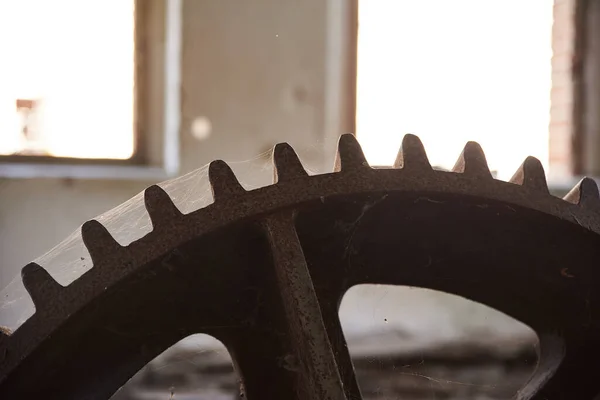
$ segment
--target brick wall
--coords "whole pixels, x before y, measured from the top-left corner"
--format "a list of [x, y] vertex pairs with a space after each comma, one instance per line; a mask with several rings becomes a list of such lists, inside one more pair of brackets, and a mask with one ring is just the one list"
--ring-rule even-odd
[[573, 121], [572, 115], [573, 99], [573, 86], [571, 76], [571, 71], [574, 52], [574, 42], [575, 30], [574, 21], [576, 0], [554, 0], [554, 21], [552, 29], [552, 48], [553, 52], [552, 63], [552, 75], [551, 106], [549, 132], [549, 162], [550, 168], [549, 173], [554, 179], [566, 178], [571, 175], [573, 162], [572, 155], [572, 143]]

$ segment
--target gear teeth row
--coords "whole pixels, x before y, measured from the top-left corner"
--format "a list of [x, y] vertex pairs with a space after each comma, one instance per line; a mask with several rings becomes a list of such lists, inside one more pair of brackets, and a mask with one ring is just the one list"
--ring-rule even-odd
[[154, 228], [165, 226], [180, 218], [183, 214], [177, 208], [168, 194], [158, 185], [152, 185], [144, 191], [144, 199], [146, 208]]
[[336, 172], [343, 171], [360, 170], [370, 168], [362, 149], [354, 134], [345, 134], [340, 137], [338, 144], [338, 151], [335, 162], [334, 171]]
[[510, 182], [521, 185], [532, 190], [545, 193], [549, 193], [549, 189], [546, 180], [544, 168], [539, 160], [534, 157], [528, 156], [517, 171], [510, 180]]
[[593, 179], [585, 177], [563, 198], [563, 199], [571, 203], [586, 207], [596, 207], [600, 206], [600, 196], [597, 184]]
[[403, 139], [401, 148], [394, 163], [394, 168], [401, 168], [413, 171], [422, 171], [433, 170], [427, 156], [425, 149], [420, 139], [416, 136], [411, 134], [406, 134]]
[[[91, 219], [82, 226], [82, 239], [95, 265], [124, 249], [100, 222]], [[154, 228], [166, 225], [183, 216], [167, 193], [159, 185], [153, 185], [144, 192], [145, 205]], [[212, 161], [209, 167], [209, 179], [215, 201], [242, 194], [246, 192], [237, 179], [231, 168], [222, 160]], [[48, 292], [56, 293], [63, 288], [43, 268], [36, 264], [30, 264], [22, 269], [23, 283], [38, 308]], [[280, 143], [274, 147], [273, 156], [275, 167], [275, 182], [284, 182], [308, 175], [294, 149], [288, 143]], [[402, 146], [394, 164], [394, 168], [399, 168], [423, 172], [432, 169], [421, 140], [416, 135], [408, 134], [403, 139]], [[492, 178], [483, 150], [478, 143], [468, 141], [452, 172], [483, 178]], [[358, 170], [369, 167], [359, 142], [353, 134], [345, 134], [340, 137], [335, 171]], [[510, 182], [541, 193], [549, 193], [544, 171], [540, 161], [533, 157], [527, 157]], [[563, 198], [569, 202], [583, 206], [600, 205], [600, 198], [597, 184], [593, 179], [585, 178]]]
[[44, 307], [51, 306], [53, 301], [54, 301], [64, 287], [57, 282], [46, 270], [36, 263], [30, 263], [23, 268], [21, 272], [22, 281], [25, 288], [29, 294], [34, 304], [36, 311], [43, 310]]
[[[400, 168], [422, 173], [432, 169], [422, 142], [416, 135], [406, 134], [403, 139], [401, 148], [394, 163], [394, 168]], [[489, 179], [493, 178], [484, 152], [479, 143], [470, 140], [465, 146], [452, 171], [474, 177]], [[345, 134], [340, 137], [338, 144], [338, 151], [335, 162], [334, 171], [360, 170], [369, 166], [361, 146], [354, 134]], [[286, 143], [282, 143], [275, 146], [273, 155], [275, 166], [275, 183], [307, 175], [294, 149]], [[536, 157], [528, 156], [509, 182], [520, 185], [530, 190], [545, 194], [550, 194], [543, 166]], [[585, 178], [563, 199], [576, 204], [600, 203], [597, 185], [593, 179]]]
[[275, 165], [274, 174], [274, 182], [283, 182], [292, 180], [303, 177], [307, 177], [308, 175], [301, 162], [297, 154], [289, 144], [285, 143], [278, 143], [273, 150], [273, 160]]
[[462, 173], [468, 176], [493, 179], [493, 178], [487, 163], [485, 155], [481, 147], [477, 142], [469, 141], [465, 146], [461, 154], [452, 170], [453, 172]]
[[81, 229], [82, 239], [89, 253], [94, 265], [96, 265], [107, 259], [112, 258], [116, 254], [122, 253], [123, 248], [113, 237], [108, 231], [104, 225], [95, 220], [91, 220], [84, 223]]
[[246, 192], [237, 179], [234, 173], [227, 163], [221, 160], [217, 160], [210, 163], [208, 171], [208, 174], [214, 201], [216, 202], [232, 196], [240, 195]]

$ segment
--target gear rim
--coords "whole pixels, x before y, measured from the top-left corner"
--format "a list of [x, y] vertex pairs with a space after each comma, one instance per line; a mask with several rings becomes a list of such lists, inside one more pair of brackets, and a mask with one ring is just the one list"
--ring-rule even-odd
[[[0, 341], [0, 393], [9, 393], [19, 386], [11, 376], [29, 357], [39, 353], [44, 344], [57, 330], [64, 329], [67, 320], [87, 309], [110, 288], [116, 288], [155, 260], [178, 256], [176, 250], [187, 242], [242, 221], [252, 221], [290, 209], [303, 209], [341, 199], [359, 196], [357, 212], [372, 199], [392, 193], [416, 193], [416, 200], [430, 196], [457, 196], [459, 200], [484, 199], [489, 203], [526, 210], [573, 226], [571, 230], [591, 241], [587, 236], [600, 234], [600, 201], [594, 180], [585, 179], [563, 200], [550, 196], [539, 161], [528, 157], [510, 183], [493, 180], [482, 151], [476, 143], [468, 143], [453, 172], [434, 171], [429, 164], [420, 141], [414, 136], [406, 135], [394, 169], [375, 170], [369, 167], [353, 135], [343, 135], [340, 140], [335, 173], [308, 177], [292, 148], [283, 143], [274, 148], [277, 184], [247, 192], [239, 184], [230, 168], [220, 160], [210, 164], [209, 174], [215, 202], [210, 206], [186, 215], [181, 214], [164, 191], [155, 185], [146, 190], [145, 202], [154, 227], [151, 233], [125, 247], [119, 245], [102, 225], [93, 220], [83, 225], [82, 235], [93, 261], [94, 267], [71, 285], [62, 287], [41, 267], [31, 263], [22, 270], [23, 281], [36, 306], [36, 313], [11, 335], [4, 335]], [[551, 363], [547, 372], [559, 368], [557, 359], [562, 351], [559, 334], [542, 336], [542, 356], [547, 348], [547, 357], [541, 359], [541, 363]], [[538, 398], [537, 390], [545, 383], [546, 376], [530, 385], [517, 398]], [[344, 398], [337, 388], [337, 392], [302, 393], [298, 398]], [[341, 377], [348, 396], [358, 392], [352, 372]], [[551, 399], [567, 398], [558, 388]], [[348, 366], [348, 355], [334, 361]], [[343, 344], [343, 336], [335, 338], [328, 332], [329, 339]], [[311, 373], [301, 373], [309, 380]], [[586, 397], [592, 389], [583, 392]], [[103, 397], [77, 397], [82, 398], [107, 398]]]

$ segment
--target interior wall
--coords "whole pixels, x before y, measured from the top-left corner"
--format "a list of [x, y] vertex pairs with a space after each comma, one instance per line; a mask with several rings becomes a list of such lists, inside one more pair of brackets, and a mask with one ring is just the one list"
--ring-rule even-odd
[[[328, 29], [328, 18], [343, 18], [329, 13], [332, 1], [311, 0], [299, 1], [262, 0], [250, 2], [240, 2], [235, 0], [207, 1], [183, 0], [182, 107], [181, 148], [182, 173], [201, 167], [216, 158], [234, 162], [254, 159], [252, 166], [260, 168], [252, 170], [243, 163], [232, 164], [243, 184], [250, 187], [269, 183], [273, 173], [267, 167], [269, 150], [276, 142], [287, 141], [294, 145], [309, 168], [314, 171], [325, 170], [332, 165], [337, 134], [353, 123], [353, 118], [334, 113], [335, 122], [326, 112], [338, 106], [331, 104], [327, 91], [332, 85], [331, 79], [342, 76], [344, 71], [332, 71], [326, 57], [327, 48], [333, 44]], [[4, 287], [24, 265], [53, 247], [87, 220], [127, 200], [153, 182], [96, 180], [27, 179], [0, 181], [0, 287]], [[207, 117], [212, 125], [210, 135], [201, 141], [195, 138], [190, 127], [198, 116]], [[160, 132], [156, 110], [149, 117], [149, 132]], [[164, 0], [148, 0], [153, 2], [155, 12], [164, 12]]]

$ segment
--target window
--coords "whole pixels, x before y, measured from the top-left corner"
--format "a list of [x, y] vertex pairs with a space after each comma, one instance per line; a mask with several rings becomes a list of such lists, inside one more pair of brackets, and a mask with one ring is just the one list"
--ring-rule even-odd
[[557, 107], [557, 116], [554, 121], [556, 142], [566, 132], [570, 134], [566, 147], [572, 151], [571, 164], [576, 173], [600, 178], [600, 113], [596, 110], [600, 109], [600, 2], [584, 0], [555, 0], [555, 25], [554, 44], [558, 53], [553, 65], [561, 80], [560, 85], [556, 85], [553, 94], [553, 109], [555, 96], [559, 101], [563, 96], [570, 100], [558, 103], [562, 108]]
[[101, 2], [91, 2], [76, 0], [21, 0], [0, 2], [0, 49], [3, 61], [0, 67], [0, 156], [6, 161], [49, 161], [82, 159], [105, 160], [133, 160], [139, 146], [136, 128], [137, 108], [135, 102], [136, 79], [135, 0], [105, 0]]
[[511, 0], [496, 2], [473, 0], [435, 1], [391, 0], [369, 1], [359, 1], [357, 108], [357, 134], [371, 165], [387, 165], [393, 163], [404, 133], [414, 133], [422, 139], [433, 165], [451, 169], [467, 141], [474, 140], [482, 144], [490, 167], [500, 179], [509, 179], [528, 154], [535, 156], [548, 166], [548, 154], [551, 78], [553, 0], [531, 1]]

